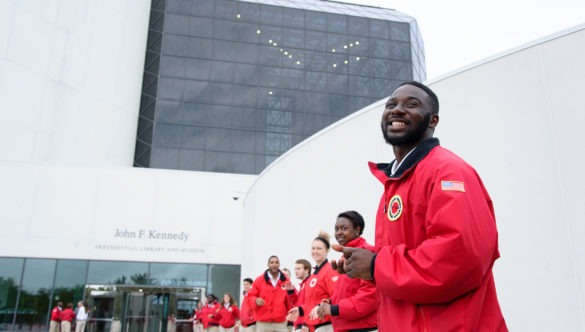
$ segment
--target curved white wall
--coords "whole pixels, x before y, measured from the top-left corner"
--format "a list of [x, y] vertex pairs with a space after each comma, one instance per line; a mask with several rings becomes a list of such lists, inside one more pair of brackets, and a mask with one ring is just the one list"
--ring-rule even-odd
[[[495, 276], [502, 308], [510, 329], [514, 331], [578, 331], [584, 329], [585, 263], [581, 256], [585, 249], [585, 226], [580, 208], [585, 201], [585, 172], [585, 151], [578, 137], [585, 119], [585, 109], [582, 98], [585, 79], [585, 25], [471, 67], [429, 84], [437, 93], [441, 101], [440, 121], [436, 134], [444, 146], [454, 151], [475, 166], [494, 200], [500, 236], [501, 257], [495, 264]], [[373, 241], [373, 216], [382, 187], [369, 173], [366, 164], [368, 160], [381, 162], [393, 160], [392, 148], [384, 145], [379, 126], [384, 101], [380, 101], [317, 134], [273, 163], [256, 181], [246, 197], [244, 209], [244, 227], [247, 231], [242, 269], [243, 277], [256, 276], [266, 268], [266, 260], [270, 254], [280, 255], [282, 267], [292, 268], [297, 258], [310, 258], [310, 243], [320, 229], [326, 229], [332, 234], [336, 214], [344, 210], [356, 209], [366, 217], [366, 239]]]
[[150, 1], [75, 1], [9, 0], [0, 2], [0, 117], [0, 160], [27, 160], [98, 165], [133, 165], [133, 159], [150, 9]]

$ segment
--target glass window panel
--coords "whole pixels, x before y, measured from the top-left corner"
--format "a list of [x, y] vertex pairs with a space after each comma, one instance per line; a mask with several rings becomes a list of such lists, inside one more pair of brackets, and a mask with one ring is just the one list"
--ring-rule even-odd
[[176, 100], [181, 100], [183, 97], [183, 93], [185, 82], [184, 80], [180, 79], [162, 77], [159, 79], [158, 96], [160, 98]]
[[180, 123], [182, 119], [182, 103], [175, 101], [159, 100], [157, 104], [156, 117], [157, 121], [176, 123]]
[[233, 169], [231, 159], [231, 153], [221, 152], [206, 151], [204, 171], [217, 172], [232, 173]]
[[[196, 37], [200, 37], [211, 38], [213, 33], [213, 20], [208, 17], [191, 17], [189, 23], [189, 32], [190, 36]], [[193, 2], [197, 3], [200, 1], [195, 1]]]
[[327, 57], [327, 63], [328, 67], [327, 67], [329, 72], [338, 73], [343, 73], [347, 74], [349, 71], [349, 58], [347, 55], [341, 54], [329, 53]]
[[160, 76], [167, 77], [184, 77], [185, 75], [186, 67], [185, 58], [170, 56], [164, 56], [160, 58], [160, 67], [159, 72]]
[[[234, 152], [232, 155], [233, 168], [233, 172], [241, 173], [246, 174], [252, 174], [256, 172], [255, 158], [255, 154], [250, 154], [238, 153]], [[235, 295], [235, 293], [231, 295]]]
[[210, 78], [213, 81], [225, 82], [228, 83], [233, 81], [234, 77], [235, 70], [236, 64], [232, 62], [218, 61], [212, 61], [212, 68]]
[[232, 111], [231, 115], [232, 119], [232, 126], [235, 128], [252, 129], [252, 130], [256, 129], [257, 115], [258, 113], [256, 109], [252, 108], [246, 108], [238, 107]]
[[151, 263], [151, 280], [153, 284], [163, 286], [205, 287], [207, 283], [207, 265], [203, 264], [178, 264], [156, 263]]
[[210, 87], [207, 92], [210, 94], [212, 104], [227, 104], [225, 103], [231, 104], [231, 94], [232, 86], [228, 84], [216, 83], [212, 83], [214, 84], [210, 84]]
[[395, 43], [390, 44], [387, 40], [375, 39], [370, 39], [370, 54], [372, 57], [383, 58], [385, 59], [390, 58], [390, 47], [395, 48]]
[[237, 41], [239, 36], [237, 28], [238, 28], [238, 23], [231, 20], [213, 20], [213, 34], [215, 38], [227, 40]]
[[352, 75], [370, 76], [371, 61], [367, 58], [359, 58], [355, 57], [351, 57], [349, 63], [349, 73]]
[[322, 52], [305, 51], [305, 55], [303, 64], [305, 69], [312, 71], [320, 71], [325, 72], [327, 69], [327, 58], [326, 53]]
[[302, 89], [304, 86], [304, 71], [295, 69], [282, 69], [282, 81], [281, 88]]
[[255, 132], [248, 130], [232, 130], [232, 150], [244, 153], [255, 153], [255, 147], [256, 143], [255, 138]]
[[212, 111], [212, 106], [208, 104], [194, 103], [184, 103], [183, 108], [183, 116], [185, 120], [183, 124], [206, 124], [209, 116]]
[[410, 63], [408, 62], [396, 61], [391, 61], [390, 60], [389, 65], [391, 68], [391, 72], [390, 74], [393, 79], [398, 80], [407, 80], [411, 79], [412, 75], [412, 68]]
[[335, 34], [328, 34], [327, 37], [327, 52], [333, 52], [334, 49], [336, 54], [342, 54], [346, 52], [346, 49], [343, 47], [348, 44], [347, 42], [347, 38], [345, 35]]
[[238, 14], [240, 14], [239, 20], [242, 21], [258, 23], [260, 20], [260, 5], [255, 3], [244, 2], [238, 1]]
[[322, 51], [327, 51], [327, 34], [323, 32], [311, 31], [305, 31], [305, 47], [308, 49]]
[[378, 100], [382, 98], [386, 98], [392, 93], [391, 86], [391, 80], [382, 78], [372, 78], [372, 90], [373, 94], [372, 96]]
[[261, 42], [262, 34], [258, 34], [257, 32], [259, 28], [258, 24], [242, 22], [238, 22], [238, 26], [237, 30], [238, 40], [242, 42], [259, 43]]
[[282, 43], [283, 47], [287, 48], [287, 51], [295, 53], [295, 51], [288, 48], [300, 49], [304, 48], [304, 30], [290, 29], [283, 33], [282, 39]]
[[231, 92], [231, 96], [230, 100], [232, 105], [239, 105], [243, 107], [255, 107], [257, 99], [257, 88], [243, 85], [237, 85], [232, 88]]
[[384, 39], [388, 39], [389, 37], [389, 33], [388, 22], [379, 20], [370, 20], [369, 24], [370, 30], [369, 34], [371, 37]]
[[368, 77], [356, 76], [352, 76], [349, 81], [350, 85], [349, 94], [354, 95], [365, 97], [370, 97], [372, 94], [372, 79]]
[[408, 42], [410, 41], [410, 26], [408, 23], [396, 22], [390, 22], [390, 38], [394, 40], [396, 40]]
[[208, 127], [207, 132], [206, 149], [217, 151], [231, 151], [231, 130], [222, 128], [214, 128]]
[[57, 263], [57, 267], [54, 286], [54, 295], [59, 296], [64, 304], [72, 302], [75, 306], [77, 302], [83, 298], [83, 292], [85, 284], [88, 264], [88, 261], [82, 260], [59, 260]]
[[349, 97], [346, 95], [341, 95], [329, 94], [329, 115], [335, 118], [339, 118], [347, 116], [349, 113]]
[[261, 6], [261, 23], [264, 24], [282, 25], [283, 15], [283, 9], [284, 8], [275, 6], [274, 6], [265, 5]]
[[243, 84], [256, 85], [257, 83], [258, 65], [246, 64], [237, 64], [235, 69], [234, 78], [234, 83]]
[[300, 28], [304, 28], [304, 11], [300, 9], [292, 8], [283, 8], [283, 20], [281, 23], [286, 26]]
[[237, 42], [227, 41], [213, 40], [213, 50], [214, 60], [235, 61], [239, 58], [238, 53], [233, 51], [237, 49]]
[[222, 105], [212, 105], [210, 109], [211, 111], [207, 116], [205, 123], [214, 126], [212, 127], [217, 127], [230, 128], [232, 123], [231, 117], [235, 110], [233, 107]]
[[[182, 143], [181, 147], [185, 148], [194, 149], [203, 149], [205, 146], [207, 128], [202, 126], [184, 126], [181, 132]], [[181, 160], [182, 159], [183, 155], [180, 155]]]
[[237, 14], [237, 5], [235, 1], [227, 0], [216, 0], [215, 5], [216, 3], [215, 10], [215, 17], [223, 18], [228, 19], [235, 19]]
[[259, 49], [258, 45], [251, 44], [245, 43], [237, 43], [237, 52], [239, 56], [237, 61], [240, 62], [252, 64], [257, 64], [259, 59]]
[[180, 151], [178, 169], [185, 170], [203, 170], [205, 163], [205, 151], [201, 150], [192, 150], [182, 149]]
[[350, 112], [354, 112], [359, 110], [373, 103], [381, 98], [376, 99], [372, 98], [350, 96]]
[[153, 145], [157, 147], [176, 147], [180, 146], [180, 137], [181, 125], [176, 124], [156, 123], [153, 141]]
[[259, 28], [261, 31], [260, 39], [262, 44], [271, 45], [278, 48], [282, 47], [282, 37], [283, 31], [282, 27], [278, 26], [268, 26], [264, 25]]
[[165, 26], [165, 33], [179, 34], [186, 35], [190, 33], [190, 22], [191, 18], [188, 16], [174, 14], [169, 12], [165, 16], [164, 22]]
[[328, 92], [342, 94], [347, 95], [349, 88], [349, 80], [347, 75], [329, 73], [327, 76], [327, 80]]
[[165, 9], [170, 12], [183, 13], [190, 13], [192, 9], [192, 1], [186, 0], [167, 0], [166, 3]]
[[305, 133], [308, 137], [309, 136], [324, 128], [328, 125], [329, 125], [328, 115], [324, 114], [306, 114]]
[[156, 168], [175, 169], [178, 164], [179, 154], [179, 150], [174, 148], [162, 148], [152, 147], [151, 152], [150, 159], [151, 157], [150, 166], [152, 168]]
[[88, 278], [87, 283], [100, 285], [101, 284], [107, 285], [111, 284], [124, 285], [141, 285], [148, 284], [148, 263], [134, 262], [108, 261], [92, 261], [89, 263]]
[[259, 67], [259, 81], [263, 86], [274, 87], [279, 86], [282, 74], [282, 68], [276, 67]]
[[186, 101], [206, 103], [210, 102], [210, 84], [205, 81], [200, 81], [190, 80], [185, 82], [185, 87], [184, 100]]
[[397, 60], [411, 61], [411, 49], [409, 44], [407, 43], [395, 42], [392, 45], [391, 50], [391, 54], [388, 56], [392, 59]]
[[327, 24], [327, 31], [331, 32], [335, 32], [346, 33], [347, 31], [347, 16], [343, 15], [340, 15], [328, 13], [326, 14]]
[[325, 31], [327, 26], [326, 17], [321, 12], [307, 11], [305, 13], [305, 25], [307, 29], [312, 30]]
[[211, 70], [211, 60], [185, 58], [185, 64], [186, 70], [184, 74], [185, 78], [197, 80], [205, 80], [209, 79], [209, 77]]
[[391, 69], [389, 60], [375, 59], [369, 59], [372, 64], [372, 76], [379, 77], [387, 78], [392, 77]]
[[368, 25], [368, 19], [360, 17], [353, 16], [349, 16], [348, 19], [348, 33], [351, 34], [359, 36], [367, 36], [369, 30]]
[[0, 322], [1, 326], [8, 326], [12, 324], [16, 307], [16, 302], [20, 286], [22, 270], [24, 264], [24, 260], [19, 258], [0, 258], [0, 308], [3, 312], [0, 315]]
[[42, 329], [49, 328], [46, 326], [47, 320], [47, 314], [55, 303], [61, 299], [56, 296], [51, 299], [51, 289], [52, 291], [55, 272], [56, 260], [52, 259], [26, 259], [18, 309], [17, 313], [16, 322], [24, 330], [31, 330], [33, 327]]
[[213, 16], [213, 11], [215, 0], [199, 0], [195, 1], [189, 0], [183, 0], [181, 1], [186, 1], [192, 3], [192, 11], [191, 13], [196, 15], [205, 17], [209, 17]]
[[[306, 112], [318, 114], [327, 114], [327, 95], [323, 93], [313, 93], [310, 92], [306, 93], [305, 106], [306, 104], [305, 110]], [[315, 119], [306, 118], [308, 123]]]

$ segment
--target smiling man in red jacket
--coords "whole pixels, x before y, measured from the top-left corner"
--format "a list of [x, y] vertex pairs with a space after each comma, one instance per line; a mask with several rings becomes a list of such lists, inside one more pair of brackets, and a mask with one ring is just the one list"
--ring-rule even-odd
[[257, 323], [257, 332], [288, 332], [286, 318], [290, 305], [287, 299], [287, 292], [286, 285], [291, 281], [280, 270], [280, 262], [278, 257], [273, 255], [269, 257], [268, 264], [268, 269], [261, 275], [255, 279], [247, 297], [248, 303], [254, 312]]
[[470, 165], [450, 151], [440, 146], [438, 139], [432, 137], [439, 120], [439, 103], [434, 91], [419, 82], [406, 82], [399, 86], [388, 99], [381, 121], [382, 132], [387, 143], [391, 144], [396, 159], [390, 164], [370, 164], [371, 172], [385, 187], [377, 210], [375, 240], [376, 254], [361, 248], [339, 248], [345, 255], [340, 261], [349, 276], [375, 280], [379, 295], [378, 322], [380, 331], [487, 331], [491, 332], [508, 331], [498, 302], [492, 270], [495, 260], [499, 257], [497, 232], [492, 202], [478, 174]]

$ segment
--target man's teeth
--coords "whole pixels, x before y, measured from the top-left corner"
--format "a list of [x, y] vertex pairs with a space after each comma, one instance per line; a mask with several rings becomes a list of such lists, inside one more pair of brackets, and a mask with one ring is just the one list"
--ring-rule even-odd
[[404, 127], [406, 124], [403, 122], [391, 122], [391, 124], [390, 122], [391, 126], [396, 127]]

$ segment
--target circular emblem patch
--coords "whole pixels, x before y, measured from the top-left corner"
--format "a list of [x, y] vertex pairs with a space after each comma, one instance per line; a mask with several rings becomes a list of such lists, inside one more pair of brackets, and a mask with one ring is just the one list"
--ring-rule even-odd
[[317, 281], [317, 279], [315, 278], [311, 280], [309, 285], [310, 287], [314, 287], [316, 285]]
[[391, 199], [389, 203], [387, 214], [388, 219], [391, 221], [395, 221], [401, 216], [403, 209], [403, 203], [401, 198], [400, 195], [394, 195]]

